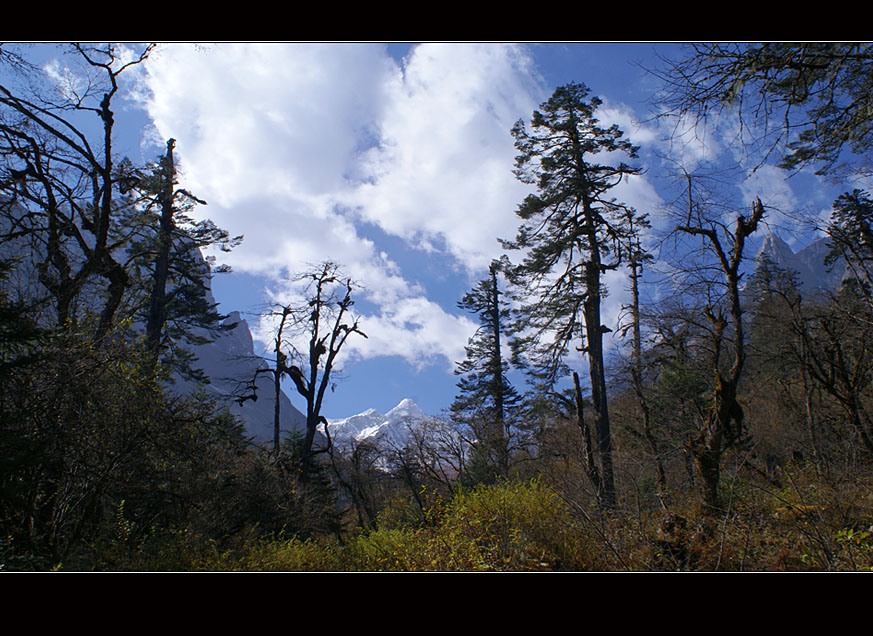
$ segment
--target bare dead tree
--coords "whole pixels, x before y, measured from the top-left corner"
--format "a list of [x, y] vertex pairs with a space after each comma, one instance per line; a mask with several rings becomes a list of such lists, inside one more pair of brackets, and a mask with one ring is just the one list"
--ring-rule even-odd
[[[276, 356], [275, 379], [278, 384], [280, 376], [287, 375], [292, 381], [297, 391], [306, 401], [306, 427], [302, 453], [301, 476], [303, 483], [307, 481], [312, 465], [313, 454], [324, 451], [328, 448], [315, 451], [313, 447], [319, 425], [323, 425], [329, 442], [328, 422], [321, 414], [326, 392], [331, 383], [338, 357], [349, 337], [354, 334], [367, 337], [360, 327], [359, 318], [352, 315], [354, 282], [342, 274], [338, 265], [332, 262], [326, 262], [296, 277], [295, 281], [303, 286], [301, 301], [282, 307], [280, 330], [276, 340]], [[282, 352], [282, 330], [287, 328], [292, 332], [290, 356]], [[273, 426], [278, 427], [278, 419]]]
[[[32, 211], [29, 230], [40, 250], [39, 281], [54, 300], [57, 325], [64, 325], [75, 319], [75, 300], [90, 281], [97, 277], [107, 282], [96, 334], [98, 340], [108, 332], [129, 283], [129, 274], [114, 256], [110, 236], [118, 209], [119, 177], [113, 149], [115, 118], [112, 101], [119, 91], [119, 78], [128, 69], [143, 62], [155, 47], [149, 44], [130, 59], [115, 45], [75, 45], [71, 50], [85, 70], [63, 86], [59, 100], [33, 94], [24, 94], [9, 85], [0, 84], [0, 153], [10, 178], [0, 182], [0, 188], [21, 205]], [[96, 136], [87, 132], [88, 116], [96, 116], [102, 132]]]
[[648, 223], [645, 216], [637, 217], [631, 207], [626, 210], [629, 237], [627, 249], [628, 253], [627, 266], [630, 271], [631, 287], [631, 303], [623, 309], [630, 312], [630, 322], [618, 331], [624, 337], [629, 329], [632, 334], [632, 355], [631, 374], [633, 389], [642, 414], [642, 423], [643, 435], [647, 442], [655, 462], [659, 495], [662, 499], [666, 488], [666, 474], [659, 446], [652, 429], [652, 419], [649, 401], [645, 393], [643, 377], [644, 373], [642, 355], [642, 323], [640, 303], [640, 285], [645, 264], [654, 258], [643, 249], [640, 233], [641, 226], [646, 227]]
[[[743, 311], [740, 298], [740, 266], [743, 260], [746, 239], [755, 232], [764, 214], [764, 208], [759, 198], [755, 200], [749, 219], [743, 214], [738, 214], [733, 230], [716, 220], [679, 226], [678, 230], [690, 235], [703, 237], [715, 257], [727, 295], [727, 306], [711, 302], [702, 311], [712, 327], [712, 343], [713, 347], [712, 368], [714, 383], [711, 405], [705, 415], [697, 435], [690, 443], [702, 481], [703, 499], [708, 509], [715, 510], [719, 508], [719, 484], [721, 460], [723, 452], [742, 439], [744, 428], [744, 412], [737, 398], [737, 390], [746, 357], [744, 338]], [[732, 348], [727, 346], [728, 330], [733, 334]], [[725, 370], [723, 363], [724, 356], [730, 357], [730, 366]]]

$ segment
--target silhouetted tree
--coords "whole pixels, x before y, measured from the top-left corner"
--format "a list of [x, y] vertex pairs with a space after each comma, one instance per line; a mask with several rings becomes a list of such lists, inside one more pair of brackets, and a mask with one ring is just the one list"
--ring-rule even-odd
[[550, 386], [567, 370], [562, 363], [571, 341], [579, 338], [579, 349], [587, 355], [599, 461], [598, 498], [608, 509], [615, 505], [610, 426], [603, 357], [602, 335], [610, 330], [601, 323], [602, 277], [605, 272], [618, 267], [624, 256], [628, 235], [623, 206], [607, 195], [622, 179], [640, 172], [625, 163], [597, 164], [591, 159], [601, 153], [620, 153], [635, 159], [637, 151], [616, 125], [603, 129], [594, 114], [601, 101], [595, 97], [589, 98], [589, 89], [578, 83], [561, 87], [532, 115], [530, 131], [521, 120], [512, 129], [518, 151], [515, 174], [522, 182], [535, 185], [538, 192], [527, 197], [516, 212], [523, 222], [514, 241], [502, 241], [508, 249], [526, 250], [524, 260], [510, 272], [522, 303], [518, 316], [516, 351], [523, 352], [535, 377]]
[[[5, 174], [0, 175], [0, 189], [9, 197], [2, 205], [11, 220], [13, 232], [6, 235], [29, 243], [35, 257], [39, 282], [53, 300], [56, 325], [64, 325], [77, 319], [76, 302], [83, 290], [96, 279], [104, 279], [105, 287], [89, 301], [92, 306], [101, 297], [96, 336], [100, 338], [108, 333], [129, 284], [128, 273], [114, 253], [117, 248], [111, 241], [113, 225], [120, 209], [129, 204], [120, 190], [120, 181], [113, 149], [115, 118], [112, 102], [119, 90], [119, 79], [127, 69], [144, 61], [153, 49], [151, 44], [130, 57], [114, 45], [77, 45], [72, 45], [73, 59], [81, 65], [77, 73], [69, 72], [62, 76], [63, 86], [54, 86], [44, 93], [34, 92], [33, 85], [46, 81], [44, 77], [30, 76], [19, 91], [12, 85], [0, 84], [0, 160], [4, 162]], [[100, 133], [88, 133], [89, 117], [95, 117]], [[0, 62], [17, 59], [4, 54]]]
[[462, 376], [458, 384], [459, 392], [451, 407], [453, 419], [470, 425], [479, 443], [484, 445], [486, 455], [496, 454], [492, 461], [502, 475], [507, 473], [510, 438], [510, 409], [518, 404], [520, 397], [506, 377], [507, 365], [502, 352], [510, 315], [509, 309], [502, 300], [497, 275], [501, 268], [500, 261], [493, 261], [489, 268], [489, 278], [481, 281], [463, 297], [457, 306], [477, 316], [480, 326], [467, 345], [465, 359], [457, 364], [456, 373]]
[[744, 133], [751, 133], [751, 139], [765, 141], [767, 154], [775, 150], [781, 154], [780, 165], [788, 170], [816, 164], [820, 175], [838, 170], [851, 153], [861, 160], [859, 167], [867, 172], [871, 168], [868, 153], [873, 143], [873, 45], [866, 43], [837, 42], [791, 43], [759, 43], [690, 44], [688, 54], [679, 60], [665, 60], [665, 67], [655, 73], [665, 80], [661, 99], [670, 115], [690, 115], [697, 123], [726, 109], [738, 116]]
[[367, 338], [359, 325], [359, 319], [350, 313], [354, 303], [352, 296], [354, 285], [350, 278], [344, 276], [336, 263], [326, 262], [319, 266], [297, 276], [294, 281], [304, 286], [299, 303], [283, 306], [282, 325], [291, 328], [304, 346], [301, 351], [292, 345], [291, 355], [287, 355], [277, 349], [277, 364], [289, 376], [298, 392], [306, 401], [306, 431], [304, 435], [301, 463], [302, 479], [305, 483], [308, 478], [314, 453], [313, 446], [318, 426], [324, 424], [329, 439], [328, 423], [321, 413], [326, 390], [331, 384], [331, 376], [342, 348], [353, 333]]
[[211, 267], [215, 257], [203, 258], [201, 248], [217, 247], [226, 253], [242, 241], [242, 236], [232, 237], [209, 220], [194, 221], [190, 214], [195, 205], [207, 205], [185, 189], [178, 186], [174, 138], [167, 141], [167, 153], [143, 172], [131, 169], [126, 172], [130, 189], [137, 193], [136, 204], [117, 233], [120, 241], [126, 242], [129, 255], [133, 303], [137, 314], [144, 324], [146, 344], [155, 365], [161, 357], [183, 375], [198, 377], [187, 363], [187, 353], [181, 344], [205, 344], [218, 331], [235, 325], [220, 326], [226, 316], [219, 313], [210, 292], [212, 275], [229, 271], [227, 266]]

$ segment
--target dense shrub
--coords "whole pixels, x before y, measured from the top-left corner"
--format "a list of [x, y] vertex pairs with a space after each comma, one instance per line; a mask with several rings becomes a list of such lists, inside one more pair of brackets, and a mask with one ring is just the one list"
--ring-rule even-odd
[[201, 565], [207, 569], [359, 571], [505, 571], [582, 570], [590, 567], [596, 546], [572, 517], [564, 504], [554, 491], [535, 481], [502, 483], [491, 486], [479, 486], [468, 492], [461, 492], [449, 501], [429, 510], [428, 523], [422, 524], [409, 517], [410, 523], [398, 523], [359, 534], [342, 545], [326, 539], [302, 541], [298, 539], [259, 542], [246, 547], [244, 551], [219, 555]]
[[47, 336], [14, 354], [21, 363], [4, 379], [0, 408], [0, 569], [183, 569], [206, 554], [245, 545], [255, 537], [320, 533], [331, 527], [332, 500], [313, 489], [304, 497], [298, 493], [294, 458], [290, 454], [278, 460], [250, 445], [240, 424], [204, 396], [174, 397], [165, 391], [166, 380], [155, 376], [138, 341], [119, 333], [98, 344], [70, 329]]

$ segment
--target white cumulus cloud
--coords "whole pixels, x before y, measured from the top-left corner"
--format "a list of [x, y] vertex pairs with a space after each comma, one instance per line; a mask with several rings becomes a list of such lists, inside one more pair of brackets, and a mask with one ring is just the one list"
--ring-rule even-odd
[[369, 338], [354, 345], [356, 356], [399, 355], [416, 364], [441, 357], [459, 360], [474, 323], [426, 297], [416, 271], [404, 270], [373, 240], [362, 236], [363, 222], [406, 241], [426, 258], [428, 249], [443, 251], [460, 271], [482, 269], [499, 251], [496, 237], [512, 237], [515, 226], [514, 210], [524, 193], [511, 173], [515, 151], [508, 130], [517, 118], [528, 115], [541, 96], [523, 49], [501, 45], [419, 45], [401, 68], [380, 44], [224, 44], [200, 46], [166, 45], [147, 61], [145, 105], [160, 139], [175, 137], [185, 186], [210, 204], [199, 212], [234, 234], [245, 234], [245, 242], [222, 260], [237, 269], [274, 278], [273, 294], [281, 301], [285, 276], [327, 259], [340, 263], [363, 287], [363, 298], [370, 303], [364, 321]]

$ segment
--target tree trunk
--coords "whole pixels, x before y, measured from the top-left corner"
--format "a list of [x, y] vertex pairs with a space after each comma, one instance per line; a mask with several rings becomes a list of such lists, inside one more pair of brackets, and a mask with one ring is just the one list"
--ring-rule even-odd
[[633, 342], [633, 366], [632, 377], [636, 395], [643, 415], [643, 432], [655, 461], [657, 476], [658, 493], [663, 505], [663, 496], [666, 490], [666, 477], [663, 463], [656, 440], [651, 429], [651, 416], [649, 406], [643, 391], [642, 376], [642, 360], [641, 327], [639, 297], [639, 282], [642, 267], [641, 263], [637, 258], [640, 252], [639, 243], [635, 247], [635, 253], [631, 261], [632, 300]]
[[497, 447], [499, 472], [505, 477], [508, 472], [508, 435], [506, 430], [503, 377], [503, 361], [501, 353], [501, 326], [499, 296], [499, 292], [496, 274], [496, 267], [493, 262], [490, 267], [491, 284], [490, 307], [493, 344], [491, 366], [494, 395], [494, 420], [492, 424], [493, 430], [494, 445]]
[[612, 458], [611, 436], [603, 358], [602, 337], [603, 331], [601, 323], [600, 263], [599, 259], [586, 265], [587, 275], [587, 297], [584, 304], [585, 327], [587, 339], [587, 353], [593, 406], [595, 418], [595, 430], [600, 477], [602, 484], [602, 503], [605, 509], [612, 510], [616, 505], [616, 499]]
[[727, 319], [721, 314], [716, 314], [710, 305], [703, 311], [714, 328], [713, 337], [714, 352], [712, 365], [715, 383], [712, 405], [697, 437], [692, 441], [691, 446], [702, 480], [702, 496], [705, 509], [712, 512], [719, 511], [719, 493], [720, 461], [724, 451], [742, 438], [744, 419], [744, 414], [736, 395], [745, 359], [744, 334], [739, 290], [740, 268], [746, 238], [754, 232], [765, 211], [759, 198], [752, 206], [753, 214], [748, 220], [741, 213], [737, 218], [736, 227], [730, 238], [732, 244], [726, 253], [714, 227], [679, 227], [681, 231], [706, 237], [719, 262], [728, 294], [730, 320], [733, 328], [734, 341], [732, 366], [726, 374], [722, 373], [720, 364], [724, 332], [728, 325]]
[[583, 459], [584, 467], [590, 481], [595, 490], [595, 494], [600, 505], [602, 505], [603, 488], [603, 484], [599, 470], [595, 461], [595, 454], [590, 433], [590, 429], [584, 419], [584, 406], [581, 388], [578, 374], [574, 371], [572, 374], [574, 385], [574, 392], [577, 421], [581, 434], [584, 454]]
[[146, 327], [146, 344], [152, 356], [153, 369], [157, 364], [160, 356], [162, 334], [166, 317], [166, 289], [169, 273], [170, 252], [172, 245], [172, 236], [175, 225], [174, 220], [173, 191], [175, 179], [174, 148], [176, 140], [170, 139], [167, 143], [167, 153], [162, 163], [161, 176], [161, 187], [158, 195], [161, 206], [161, 216], [158, 237], [157, 253], [155, 261], [149, 310]]
[[719, 377], [713, 397], [714, 403], [709, 413], [708, 419], [692, 446], [695, 458], [702, 482], [702, 499], [707, 510], [716, 511], [720, 510], [719, 490], [721, 457], [725, 449], [729, 447], [738, 439], [742, 430], [744, 417], [742, 409], [736, 399], [736, 385]]

